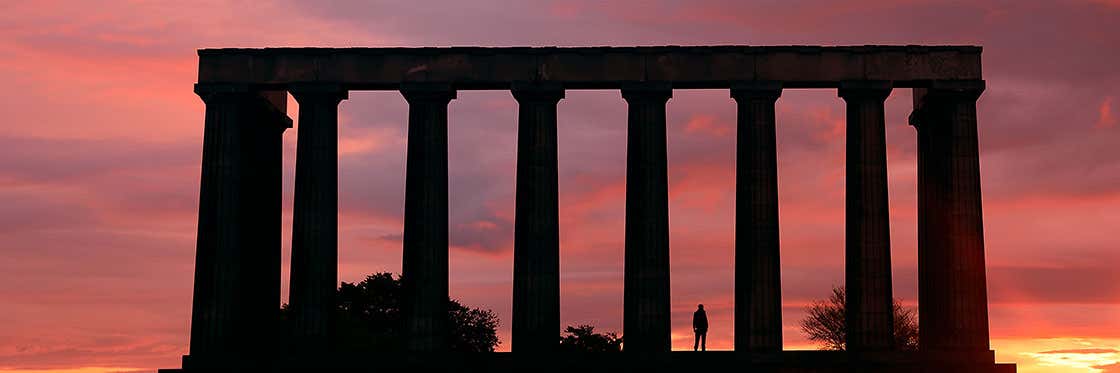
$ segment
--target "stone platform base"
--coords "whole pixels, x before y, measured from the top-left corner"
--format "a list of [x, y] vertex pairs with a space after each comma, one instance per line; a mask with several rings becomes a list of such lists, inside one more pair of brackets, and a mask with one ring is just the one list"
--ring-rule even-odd
[[617, 353], [584, 354], [580, 353], [533, 354], [519, 353], [460, 353], [426, 354], [378, 353], [322, 359], [297, 359], [281, 357], [266, 363], [249, 365], [230, 361], [215, 361], [207, 364], [185, 355], [183, 369], [161, 369], [160, 373], [246, 372], [514, 372], [571, 372], [575, 373], [666, 372], [723, 372], [729, 369], [742, 372], [795, 373], [915, 372], [920, 373], [1015, 373], [1015, 364], [995, 364], [992, 352], [971, 354], [899, 352], [860, 354], [832, 351], [785, 351], [778, 353], [745, 353], [726, 351], [704, 352], [676, 352], [657, 354]]

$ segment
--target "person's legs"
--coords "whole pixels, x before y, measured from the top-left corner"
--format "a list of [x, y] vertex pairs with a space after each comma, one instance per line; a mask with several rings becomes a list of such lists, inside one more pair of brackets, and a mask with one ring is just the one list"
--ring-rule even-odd
[[700, 334], [701, 347], [701, 351], [706, 351], [706, 330], [701, 333]]
[[701, 334], [698, 330], [694, 332], [695, 336], [694, 347], [694, 351], [697, 351], [698, 347], [700, 342]]

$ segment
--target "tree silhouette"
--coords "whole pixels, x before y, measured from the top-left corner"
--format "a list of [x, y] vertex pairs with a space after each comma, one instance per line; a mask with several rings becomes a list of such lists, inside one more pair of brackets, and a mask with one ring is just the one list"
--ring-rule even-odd
[[[806, 309], [807, 316], [800, 322], [800, 328], [808, 339], [819, 344], [822, 349], [831, 350], [845, 350], [846, 344], [846, 331], [845, 304], [846, 292], [844, 287], [840, 286], [832, 288], [832, 293], [827, 299], [814, 301]], [[896, 348], [900, 350], [917, 350], [918, 344], [918, 328], [915, 311], [911, 308], [904, 307], [896, 298], [893, 302], [894, 330], [894, 343]]]
[[594, 332], [594, 327], [590, 325], [580, 325], [578, 326], [568, 326], [561, 337], [559, 346], [561, 351], [580, 352], [620, 352], [622, 347], [623, 338], [612, 332], [604, 333], [598, 333]]
[[450, 347], [451, 351], [478, 352], [493, 352], [495, 347], [501, 343], [495, 333], [498, 323], [497, 317], [492, 311], [466, 307], [454, 300], [449, 300], [450, 332], [451, 332]]
[[[404, 339], [400, 306], [403, 296], [400, 279], [389, 273], [377, 273], [367, 276], [365, 280], [355, 284], [342, 282], [336, 293], [337, 306], [332, 344], [335, 350], [347, 353], [359, 353], [373, 351], [397, 351], [403, 349]], [[490, 310], [466, 307], [454, 299], [448, 299], [448, 334], [449, 348], [453, 351], [476, 352], [492, 352], [500, 343], [495, 332], [499, 322], [497, 316]], [[282, 320], [288, 320], [286, 303], [282, 309]]]

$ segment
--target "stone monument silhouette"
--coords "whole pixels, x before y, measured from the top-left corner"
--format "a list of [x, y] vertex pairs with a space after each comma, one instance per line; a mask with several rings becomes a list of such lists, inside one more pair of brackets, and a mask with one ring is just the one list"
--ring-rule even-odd
[[[190, 348], [180, 371], [380, 370], [387, 367], [425, 371], [622, 370], [672, 371], [686, 368], [731, 366], [773, 372], [1015, 372], [1014, 364], [996, 364], [989, 343], [977, 129], [976, 102], [983, 91], [980, 46], [715, 46], [667, 47], [533, 47], [200, 49], [197, 92], [206, 105], [206, 113]], [[409, 104], [403, 262], [406, 353], [371, 353], [360, 357], [336, 357], [329, 346], [337, 275], [338, 105], [353, 90], [399, 90]], [[624, 352], [616, 355], [556, 356], [560, 319], [556, 107], [567, 89], [619, 89], [628, 106], [625, 245]], [[448, 211], [447, 106], [459, 90], [509, 90], [519, 105], [511, 353], [458, 354], [447, 351], [444, 314], [448, 291]], [[665, 104], [677, 89], [727, 89], [737, 106], [734, 352], [670, 353], [669, 243]], [[775, 107], [783, 89], [836, 89], [847, 110], [845, 252], [848, 351], [783, 351], [775, 129]], [[892, 291], [883, 102], [894, 89], [913, 89], [914, 110], [910, 118], [918, 137], [920, 350], [898, 351], [892, 345]], [[282, 132], [292, 125], [285, 108], [285, 93], [291, 93], [299, 104], [290, 294], [295, 352], [279, 354], [275, 343], [280, 291]]]

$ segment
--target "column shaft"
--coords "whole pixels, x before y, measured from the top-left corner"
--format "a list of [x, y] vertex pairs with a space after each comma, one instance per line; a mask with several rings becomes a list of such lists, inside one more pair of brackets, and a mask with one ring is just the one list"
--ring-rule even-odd
[[889, 221], [885, 135], [884, 101], [891, 91], [889, 83], [871, 82], [858, 82], [842, 85], [839, 94], [847, 103], [846, 228], [846, 301], [847, 347], [849, 351], [887, 350], [893, 348], [893, 325]]
[[338, 105], [348, 94], [337, 86], [302, 85], [292, 87], [291, 92], [299, 104], [299, 118], [293, 215], [292, 250], [289, 305], [292, 311], [294, 342], [300, 354], [318, 354], [329, 350], [338, 274], [337, 238], [338, 234]]
[[983, 81], [973, 82], [938, 82], [928, 89], [916, 89], [914, 97], [916, 109], [911, 121], [918, 131], [919, 153], [919, 307], [920, 347], [924, 350], [958, 351], [963, 350], [988, 350], [988, 320], [977, 128], [975, 103], [984, 88]]
[[556, 106], [565, 93], [560, 87], [530, 86], [515, 86], [512, 92], [519, 104], [518, 131], [515, 234], [514, 241], [514, 266], [512, 334], [512, 350], [516, 352], [537, 352], [554, 350], [558, 343], [560, 294], [559, 271], [558, 184], [556, 123], [557, 119]]
[[735, 350], [740, 351], [780, 351], [782, 347], [782, 318], [780, 260], [778, 221], [778, 194], [775, 125], [775, 103], [782, 91], [778, 83], [757, 83], [732, 88], [731, 95], [737, 102], [738, 110], [735, 224]]
[[285, 115], [271, 108], [259, 93], [242, 86], [224, 85], [197, 85], [196, 91], [206, 104], [206, 109], [191, 334], [190, 358], [193, 365], [199, 367], [241, 365], [261, 361], [268, 348], [278, 315], [279, 293], [281, 134], [291, 124]]
[[448, 289], [448, 191], [447, 106], [456, 95], [448, 86], [439, 87], [416, 85], [402, 88], [401, 92], [409, 104], [404, 234], [403, 243], [402, 284], [405, 298], [402, 307], [407, 348], [411, 351], [445, 351], [448, 347], [447, 313]]
[[[249, 165], [244, 174], [250, 184], [243, 197], [250, 217], [246, 224], [250, 233], [243, 242], [242, 259], [245, 277], [242, 282], [241, 296], [248, 304], [245, 309], [248, 326], [246, 348], [250, 350], [246, 356], [259, 363], [266, 364], [275, 356], [281, 297], [282, 208], [283, 132], [292, 126], [292, 122], [285, 114], [259, 96], [252, 99], [255, 117], [253, 128], [248, 133], [251, 137], [243, 146], [243, 152]], [[271, 92], [282, 94], [285, 100], [279, 104], [286, 105], [286, 92]], [[280, 110], [287, 109], [281, 105]]]
[[667, 84], [642, 84], [623, 88], [622, 96], [628, 103], [628, 129], [626, 191], [624, 320], [625, 350], [632, 352], [667, 352], [671, 349], [670, 332], [671, 323], [670, 302], [667, 153], [665, 105], [673, 92]]

